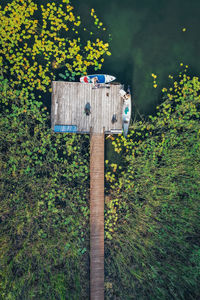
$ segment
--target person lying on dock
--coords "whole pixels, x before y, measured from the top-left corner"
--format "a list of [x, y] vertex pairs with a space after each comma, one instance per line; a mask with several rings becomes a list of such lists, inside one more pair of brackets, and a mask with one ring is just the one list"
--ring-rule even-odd
[[96, 88], [100, 87], [100, 84], [97, 82], [99, 82], [98, 77], [95, 77], [91, 79], [92, 82], [94, 87]]
[[130, 93], [126, 93], [122, 88], [119, 92], [124, 101], [128, 99], [130, 97]]

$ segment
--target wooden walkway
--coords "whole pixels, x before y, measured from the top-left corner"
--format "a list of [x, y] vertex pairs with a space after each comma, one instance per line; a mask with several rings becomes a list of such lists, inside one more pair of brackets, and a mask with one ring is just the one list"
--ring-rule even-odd
[[[55, 125], [77, 125], [77, 133], [90, 133], [90, 128], [93, 127], [93, 132], [102, 133], [104, 126], [106, 134], [115, 133], [122, 133], [122, 113], [123, 101], [119, 93], [121, 86], [120, 84], [114, 85], [103, 85], [99, 88], [94, 88], [92, 84], [87, 84], [76, 82], [72, 82], [52, 81], [52, 88], [53, 91], [52, 96], [52, 128], [53, 130]], [[89, 116], [85, 114], [84, 110], [87, 103], [89, 103], [91, 108], [91, 112]], [[115, 113], [117, 121], [113, 123], [112, 120]]]
[[104, 133], [99, 134], [91, 132], [90, 147], [90, 300], [104, 300]]

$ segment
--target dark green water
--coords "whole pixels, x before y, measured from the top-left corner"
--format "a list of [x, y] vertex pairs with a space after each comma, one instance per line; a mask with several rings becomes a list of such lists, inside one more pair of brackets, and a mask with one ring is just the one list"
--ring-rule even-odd
[[[75, 2], [83, 13], [93, 7], [99, 17], [107, 27], [108, 31], [112, 34], [111, 49], [112, 55], [106, 59], [102, 72], [116, 76], [118, 81], [122, 83], [131, 85], [135, 103], [141, 114], [147, 115], [153, 113], [161, 95], [161, 90], [170, 83], [169, 74], [173, 75], [178, 73], [180, 69], [180, 63], [189, 66], [189, 72], [196, 74], [200, 73], [200, 61], [199, 57], [200, 51], [200, 1], [196, 0], [187, 1], [173, 0], [106, 0], [98, 1], [90, 0], [80, 1], [76, 0]], [[152, 73], [156, 74], [158, 87], [154, 89], [153, 82]], [[187, 31], [182, 31], [184, 27]]]
[[[186, 68], [180, 67], [181, 63], [188, 66], [189, 73], [197, 75], [200, 74], [200, 61], [199, 57], [200, 51], [200, 1], [196, 0], [187, 1], [173, 0], [106, 0], [98, 1], [90, 0], [80, 1], [76, 0], [76, 3], [82, 13], [86, 13], [90, 8], [94, 8], [98, 16], [103, 22], [112, 36], [112, 40], [110, 44], [112, 55], [106, 59], [103, 67], [102, 72], [116, 76], [117, 80], [121, 83], [130, 85], [132, 90], [133, 98], [133, 110], [132, 119], [138, 116], [138, 112], [142, 115], [147, 116], [154, 113], [158, 103], [162, 101], [162, 88], [169, 86], [173, 79], [169, 79], [168, 75], [175, 75]], [[113, 162], [119, 161], [119, 156], [114, 152], [110, 141], [106, 141], [106, 158]], [[153, 88], [153, 80], [152, 73], [157, 75], [156, 82], [158, 88]]]

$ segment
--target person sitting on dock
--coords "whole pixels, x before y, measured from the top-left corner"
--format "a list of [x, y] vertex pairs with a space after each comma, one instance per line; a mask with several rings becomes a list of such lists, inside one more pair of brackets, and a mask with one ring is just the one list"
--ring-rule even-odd
[[89, 101], [85, 106], [84, 111], [87, 117], [88, 116], [91, 114], [91, 107]]

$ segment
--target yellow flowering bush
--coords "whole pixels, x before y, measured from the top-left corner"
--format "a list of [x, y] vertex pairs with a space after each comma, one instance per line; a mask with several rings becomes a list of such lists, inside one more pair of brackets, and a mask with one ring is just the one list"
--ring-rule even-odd
[[[61, 0], [59, 2], [53, 2], [42, 5], [38, 5], [32, 0], [13, 0], [4, 7], [0, 6], [0, 17], [1, 21], [0, 36], [0, 66], [3, 70], [4, 76], [8, 76], [15, 85], [21, 85], [29, 90], [37, 89], [46, 92], [50, 87], [50, 82], [56, 78], [56, 70], [62, 67], [66, 67], [66, 73], [67, 77], [72, 78], [76, 75], [87, 74], [88, 67], [92, 66], [96, 69], [100, 69], [102, 65], [104, 55], [110, 55], [109, 49], [109, 44], [95, 37], [87, 41], [82, 41], [80, 37], [80, 32], [82, 29], [80, 16], [76, 16], [74, 12], [74, 8], [68, 0]], [[95, 18], [94, 25], [100, 29], [103, 24], [95, 15], [94, 8], [91, 11], [91, 18]]]
[[105, 214], [105, 222], [104, 227], [105, 225], [105, 237], [108, 239], [112, 240], [112, 236], [115, 231], [117, 222], [118, 220], [118, 215], [117, 210], [119, 206], [119, 204], [118, 199], [111, 199], [107, 196], [105, 199], [105, 209], [106, 207]]

